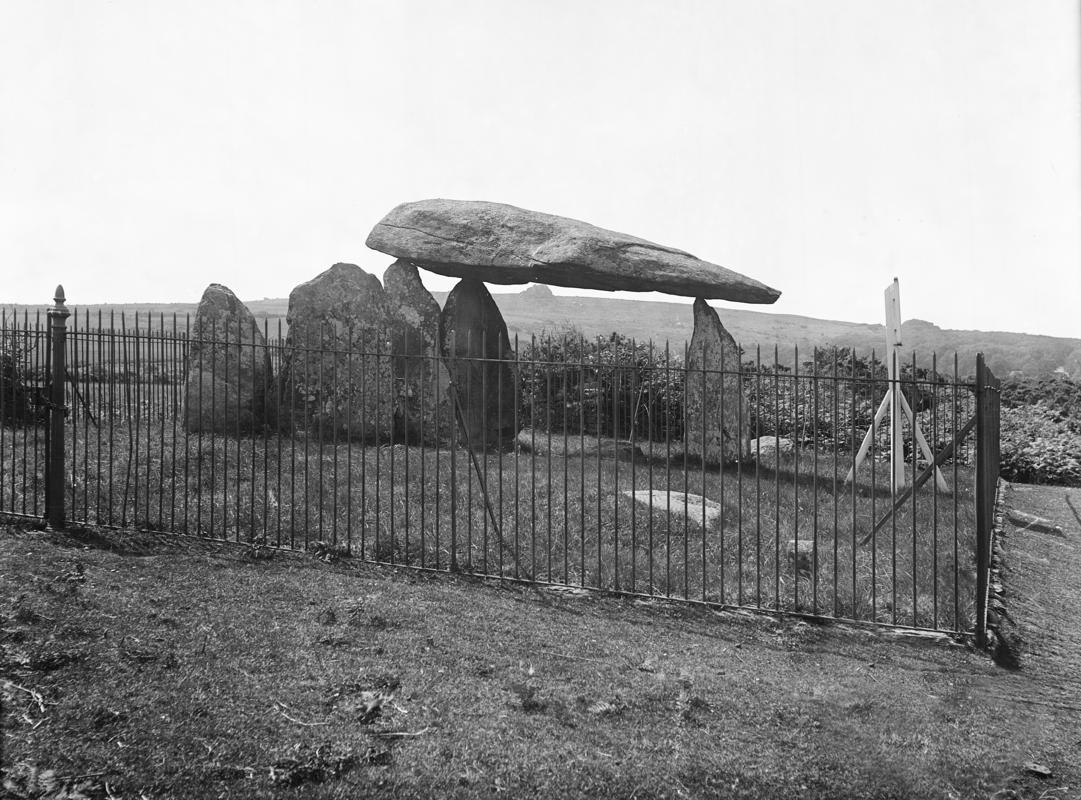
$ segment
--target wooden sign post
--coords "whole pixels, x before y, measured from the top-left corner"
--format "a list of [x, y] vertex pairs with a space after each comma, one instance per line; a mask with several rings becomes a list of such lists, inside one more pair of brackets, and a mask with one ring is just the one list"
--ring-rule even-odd
[[[891, 487], [895, 494], [902, 491], [907, 483], [904, 454], [903, 419], [907, 418], [920, 451], [927, 461], [934, 464], [935, 460], [929, 446], [901, 389], [899, 371], [899, 350], [902, 344], [899, 296], [899, 282], [897, 277], [885, 291], [886, 349], [888, 387], [857, 453], [852, 467], [846, 476], [845, 483], [853, 479], [855, 472], [865, 459], [876, 431], [883, 418], [888, 414], [890, 422], [890, 443]], [[940, 491], [948, 493], [950, 489], [939, 468], [935, 465], [935, 480]]]
[[885, 310], [887, 345], [885, 353], [887, 360], [888, 386], [886, 398], [889, 402], [891, 486], [895, 493], [903, 490], [906, 484], [901, 405], [901, 393], [898, 381], [898, 367], [899, 351], [902, 344], [901, 333], [901, 321], [899, 299], [899, 280], [895, 277], [892, 284], [885, 290]]

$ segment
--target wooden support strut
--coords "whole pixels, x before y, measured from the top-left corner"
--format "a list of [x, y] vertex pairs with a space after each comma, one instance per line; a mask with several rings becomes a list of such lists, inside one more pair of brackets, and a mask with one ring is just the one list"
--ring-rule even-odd
[[895, 501], [891, 509], [876, 523], [872, 529], [858, 544], [863, 545], [868, 543], [874, 535], [907, 500], [918, 489], [934, 474], [938, 471], [940, 465], [953, 456], [957, 445], [972, 431], [976, 424], [977, 417], [973, 416], [956, 434], [951, 441], [939, 454], [935, 456], [931, 463]]
[[486, 477], [482, 471], [473, 449], [470, 445], [470, 435], [465, 419], [464, 412], [461, 406], [457, 384], [453, 379], [448, 384], [449, 392], [453, 401], [456, 419], [466, 443], [466, 448], [469, 453], [472, 464], [477, 477], [488, 516], [504, 554], [508, 555], [527, 580], [532, 580], [532, 576], [518, 562], [516, 553], [510, 550], [505, 541], [500, 527], [497, 521], [488, 493], [486, 483]]

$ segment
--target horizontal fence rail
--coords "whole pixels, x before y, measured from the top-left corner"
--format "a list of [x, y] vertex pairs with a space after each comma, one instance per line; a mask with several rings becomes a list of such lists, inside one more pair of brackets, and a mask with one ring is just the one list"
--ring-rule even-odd
[[[717, 352], [698, 360], [688, 350], [612, 337], [547, 336], [512, 342], [497, 358], [483, 345], [446, 359], [429, 347], [403, 348], [395, 330], [369, 332], [344, 345], [340, 330], [302, 338], [248, 323], [196, 328], [187, 318], [105, 316], [73, 313], [63, 342], [65, 419], [64, 507], [71, 522], [212, 537], [262, 547], [302, 548], [372, 561], [654, 597], [944, 631], [972, 631], [982, 613], [977, 583], [983, 548], [976, 527], [986, 509], [986, 485], [977, 485], [977, 380], [962, 377], [957, 359], [905, 359], [893, 388], [919, 425], [903, 424], [904, 482], [892, 480], [888, 423], [871, 429], [890, 383], [886, 364], [876, 354], [834, 349]], [[49, 328], [40, 317], [8, 315], [0, 323], [0, 512], [34, 518], [45, 515]]]

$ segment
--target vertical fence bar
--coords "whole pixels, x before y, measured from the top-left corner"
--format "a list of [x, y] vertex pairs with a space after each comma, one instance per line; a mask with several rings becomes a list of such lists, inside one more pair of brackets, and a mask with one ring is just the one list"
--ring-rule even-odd
[[530, 457], [529, 461], [530, 469], [530, 573], [535, 578], [537, 574], [537, 565], [536, 542], [537, 492], [536, 477], [537, 465], [536, 428], [538, 420], [537, 411], [537, 382], [538, 368], [536, 335], [532, 333], [529, 346], [530, 360], [530, 395], [529, 399], [530, 409]]
[[[603, 433], [601, 410], [604, 394], [602, 380], [602, 369], [598, 368], [596, 372], [595, 393], [595, 406], [596, 410], [595, 429], [596, 440], [598, 445], [596, 463], [597, 468], [596, 485], [596, 573], [594, 587], [603, 588], [602, 545], [602, 498], [603, 494], [602, 483], [602, 473], [603, 459], [600, 445]], [[599, 336], [597, 342], [597, 348], [598, 364], [603, 363], [603, 345]]]
[[[612, 495], [612, 519], [616, 522], [612, 527], [612, 588], [619, 592], [619, 427], [619, 411], [620, 385], [622, 385], [623, 368], [619, 360], [619, 347], [614, 336], [611, 343], [612, 351]], [[596, 438], [600, 442], [600, 430]], [[636, 503], [631, 499], [631, 504]]]
[[[960, 608], [959, 573], [959, 551], [958, 532], [959, 510], [959, 490], [958, 481], [960, 450], [959, 441], [952, 456], [952, 476], [953, 480], [952, 507], [953, 559], [953, 572], [952, 579], [953, 593], [954, 629], [961, 629]], [[951, 430], [955, 436], [958, 430], [958, 390], [959, 362], [958, 356], [955, 351], [953, 362], [953, 378], [951, 412], [952, 411]]]
[[[919, 406], [919, 390], [917, 380], [917, 363], [915, 350], [912, 352], [912, 378], [911, 401], [908, 405], [911, 411], [910, 430], [910, 438], [912, 475], [909, 484], [912, 488], [911, 495], [911, 531], [912, 539], [911, 550], [912, 564], [911, 568], [912, 592], [912, 625], [917, 627], [918, 583], [917, 537], [917, 517], [916, 482], [918, 475], [917, 457], [920, 452], [916, 436], [918, 426], [916, 416]], [[937, 475], [932, 480], [932, 492], [937, 484]]]
[[792, 481], [793, 515], [792, 527], [793, 533], [792, 556], [793, 606], [794, 610], [800, 610], [799, 595], [799, 580], [800, 576], [799, 559], [799, 489], [798, 485], [799, 475], [799, 461], [802, 448], [800, 439], [799, 422], [799, 371], [798, 346], [795, 346], [794, 354], [792, 384], [793, 390], [792, 394], [793, 410], [792, 428], [793, 446], [793, 472]]
[[[44, 507], [38, 503], [45, 498], [40, 496], [38, 475], [40, 467], [42, 474], [42, 484], [47, 477], [48, 473], [48, 464], [41, 464], [42, 454], [42, 445], [48, 448], [49, 429], [46, 425], [45, 434], [46, 440], [43, 444], [39, 439], [39, 426], [34, 424], [33, 459], [33, 476], [32, 485], [33, 489], [32, 514], [38, 517], [39, 511], [44, 512]], [[43, 361], [48, 361], [50, 357], [48, 346], [48, 328], [42, 329], [41, 322], [41, 313], [39, 309], [35, 314], [34, 335], [35, 346], [34, 375], [49, 374]], [[42, 349], [43, 333], [46, 347]], [[41, 484], [40, 489], [46, 488]], [[45, 458], [49, 457], [46, 451]]]
[[[690, 565], [689, 561], [690, 555], [689, 541], [690, 537], [689, 512], [689, 479], [688, 445], [690, 440], [690, 421], [687, 405], [684, 401], [681, 418], [683, 446], [682, 471], [683, 509], [683, 599], [688, 599]], [[683, 364], [684, 397], [686, 401], [686, 388], [690, 385], [691, 377], [688, 370], [689, 354], [687, 343], [684, 343]], [[705, 404], [705, 396], [702, 400], [703, 409]]]
[[[514, 576], [517, 580], [520, 576], [520, 449], [516, 440], [514, 448], [514, 455], [513, 459], [515, 479], [514, 484]], [[516, 438], [521, 428], [521, 380], [519, 379], [515, 384], [514, 429]], [[514, 347], [514, 360], [517, 375], [522, 376], [522, 365], [519, 338], [515, 332]], [[530, 376], [532, 381], [532, 372]]]
[[665, 348], [665, 461], [666, 466], [665, 485], [665, 496], [666, 500], [665, 509], [665, 556], [666, 560], [665, 573], [665, 597], [671, 597], [671, 434], [671, 421], [669, 417], [669, 398], [668, 394], [671, 384], [671, 370], [670, 344], [666, 339]]
[[857, 615], [860, 603], [857, 580], [857, 480], [856, 472], [857, 464], [857, 443], [858, 405], [857, 384], [858, 380], [856, 367], [857, 361], [856, 347], [851, 349], [850, 378], [850, 388], [851, 406], [849, 436], [849, 448], [852, 460], [851, 501], [851, 582], [853, 615]]
[[992, 418], [991, 377], [986, 367], [983, 353], [978, 353], [976, 365], [976, 475], [975, 498], [976, 532], [976, 613], [975, 630], [977, 646], [982, 647], [987, 645], [987, 610], [994, 490], [997, 474], [991, 474], [994, 468], [992, 435], [995, 431], [995, 422]]
[[[228, 319], [224, 318], [222, 322], [223, 326], [222, 332], [223, 338], [220, 352], [223, 372], [222, 393], [221, 429], [222, 473], [222, 539], [228, 539], [229, 516], [228, 504], [229, 500], [229, 442], [230, 428], [229, 424], [230, 408], [229, 386], [230, 388], [229, 361], [230, 332]], [[236, 534], [235, 540], [239, 542], [239, 516], [235, 517]], [[212, 357], [213, 361], [217, 362], [217, 351], [215, 347]], [[211, 425], [217, 426], [218, 419], [216, 416]], [[239, 505], [237, 501], [235, 513], [239, 513]], [[236, 470], [239, 472], [239, 463]]]
[[[4, 462], [6, 446], [5, 417], [10, 415], [13, 439], [16, 422], [16, 405], [14, 397], [9, 398], [6, 383], [15, 384], [18, 366], [14, 344], [8, 345], [10, 339], [6, 309], [0, 308], [0, 466]], [[4, 510], [5, 487], [8, 470], [0, 469], [0, 510]], [[14, 457], [11, 464], [14, 468]]]
[[[569, 514], [570, 500], [569, 477], [568, 406], [567, 337], [565, 332], [562, 337], [561, 357], [562, 367], [561, 387], [563, 438], [563, 534], [562, 538], [563, 554], [563, 580], [564, 584], [570, 584], [569, 566]], [[632, 517], [632, 536], [634, 526]], [[514, 429], [517, 433], [517, 424]]]
[[819, 356], [817, 347], [812, 350], [812, 424], [811, 428], [812, 454], [812, 603], [812, 613], [818, 614], [818, 586], [819, 545], [818, 530], [819, 500], [818, 496], [819, 442], [818, 422], [819, 418]]
[[[14, 327], [9, 328], [6, 309], [0, 309], [0, 464], [4, 462], [6, 449], [5, 420], [5, 404], [7, 404], [6, 416], [10, 418], [12, 429], [12, 442], [14, 442], [17, 413], [16, 399], [13, 391], [17, 381], [18, 365], [14, 336]], [[6, 494], [5, 488], [8, 471], [0, 468], [0, 509], [6, 510], [3, 505]], [[16, 462], [12, 453], [12, 468]], [[14, 475], [10, 475], [13, 483]], [[9, 398], [9, 391], [13, 392]], [[10, 388], [5, 383], [10, 383]]]
[[77, 485], [79, 426], [81, 410], [77, 400], [79, 393], [77, 378], [79, 374], [79, 354], [78, 313], [73, 315], [71, 328], [66, 338], [72, 352], [68, 353], [65, 345], [65, 384], [71, 380], [73, 400], [70, 411], [70, 433], [72, 448], [70, 463], [65, 458], [65, 492], [69, 482], [68, 478], [70, 475], [70, 496], [65, 502], [65, 510], [70, 511], [69, 517], [78, 518], [78, 508], [76, 495]]
[[[707, 413], [706, 362], [706, 346], [703, 342], [701, 362], [701, 392], [702, 402], [700, 410], [701, 418], [701, 464], [700, 480], [701, 505], [701, 601], [707, 601], [707, 556], [706, 475], [707, 453], [707, 429], [708, 417]], [[721, 387], [721, 399], [718, 405], [717, 431], [724, 431], [723, 406], [724, 360], [723, 346], [724, 347], [723, 337], [720, 342], [720, 350], [718, 354], [719, 372], [717, 379]], [[723, 468], [724, 458], [724, 438], [721, 432], [718, 456], [718, 473]], [[741, 442], [737, 431], [737, 442]]]
[[649, 382], [647, 388], [647, 406], [649, 410], [648, 461], [648, 528], [647, 532], [648, 540], [648, 594], [655, 594], [654, 583], [654, 532], [653, 509], [654, 445], [655, 434], [654, 425], [655, 402], [653, 388], [656, 382], [656, 371], [654, 359], [654, 347], [652, 339], [649, 340], [648, 357]]
[[[780, 437], [780, 379], [779, 346], [775, 343], [773, 364], [774, 414], [775, 461], [774, 468], [774, 565], [774, 608], [778, 610], [782, 609], [780, 581], [781, 561], [781, 512]], [[739, 601], [742, 605], [742, 577], [740, 583]], [[742, 490], [739, 497], [742, 506]], [[742, 565], [742, 554], [740, 560]]]
[[[203, 371], [200, 366], [198, 374], [197, 385], [198, 394], [196, 470], [196, 492], [195, 496], [196, 514], [196, 520], [195, 531], [197, 535], [201, 532], [202, 462], [202, 439]], [[190, 443], [190, 429], [191, 411], [190, 405], [185, 408], [185, 475], [189, 475]], [[185, 340], [187, 347], [188, 370], [194, 369], [193, 346], [191, 339], [191, 315], [185, 315]], [[185, 533], [188, 532], [190, 493], [185, 491]]]
[[[933, 584], [932, 599], [932, 628], [939, 630], [939, 583], [938, 498], [939, 492], [937, 480], [933, 484], [932, 505], [932, 562]], [[931, 373], [932, 385], [931, 432], [932, 449], [938, 446], [939, 401], [937, 363], [937, 353], [932, 351], [932, 366]]]
[[838, 481], [838, 425], [840, 405], [840, 384], [838, 376], [838, 350], [834, 345], [832, 362], [831, 409], [830, 435], [832, 448], [832, 476], [831, 493], [833, 512], [832, 516], [833, 530], [832, 576], [833, 596], [832, 613], [834, 617], [839, 616], [838, 594], [840, 578], [839, 573], [839, 504]]
[[[873, 621], [878, 621], [877, 608], [878, 597], [877, 542], [877, 534], [873, 529], [874, 523], [877, 518], [876, 504], [877, 490], [876, 465], [877, 455], [877, 431], [871, 436], [871, 445], [869, 453], [871, 481], [870, 497], [871, 503], [870, 523], [872, 527], [871, 550], [871, 613]], [[873, 404], [876, 397], [875, 382], [876, 355], [872, 347], [871, 353], [870, 368], [869, 396]]]

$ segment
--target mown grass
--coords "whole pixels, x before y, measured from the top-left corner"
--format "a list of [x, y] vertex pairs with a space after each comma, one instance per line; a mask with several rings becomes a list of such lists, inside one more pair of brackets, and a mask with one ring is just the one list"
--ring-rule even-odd
[[[1000, 672], [985, 656], [963, 647], [899, 642], [896, 638], [762, 617], [722, 614], [664, 602], [619, 600], [368, 565], [279, 551], [258, 558], [259, 551], [214, 541], [107, 530], [52, 534], [0, 528], [0, 599], [4, 717], [3, 771], [13, 796], [45, 796], [46, 775], [54, 790], [77, 788], [88, 797], [307, 797], [876, 798], [977, 798], [1007, 787], [1019, 797], [1065, 798], [1078, 774], [1069, 764], [1070, 712], [1053, 705], [1023, 705], [1032, 688], [1023, 675]], [[1055, 776], [1052, 783], [1025, 773], [1026, 762], [1046, 764]], [[378, 715], [370, 706], [384, 690]]]
[[[240, 439], [186, 433], [161, 420], [137, 427], [120, 424], [77, 427], [70, 452], [69, 517], [83, 523], [191, 534], [262, 546], [339, 548], [367, 560], [648, 595], [947, 630], [967, 630], [972, 623], [974, 594], [972, 469], [947, 470], [958, 491], [946, 496], [928, 483], [865, 543], [861, 543], [892, 505], [884, 465], [864, 464], [854, 484], [843, 484], [849, 457], [803, 450], [798, 456], [716, 469], [705, 468], [662, 442], [645, 446], [637, 459], [528, 452], [477, 453], [475, 466], [465, 449], [327, 442], [301, 434]], [[24, 507], [23, 488], [40, 486], [42, 464], [22, 460], [22, 441], [37, 431], [8, 431], [4, 451], [3, 507], [19, 513]], [[643, 489], [699, 495], [724, 507], [720, 520], [704, 527], [694, 520], [694, 502], [637, 504], [623, 493]], [[809, 566], [795, 562], [789, 552], [797, 540], [810, 547]]]

